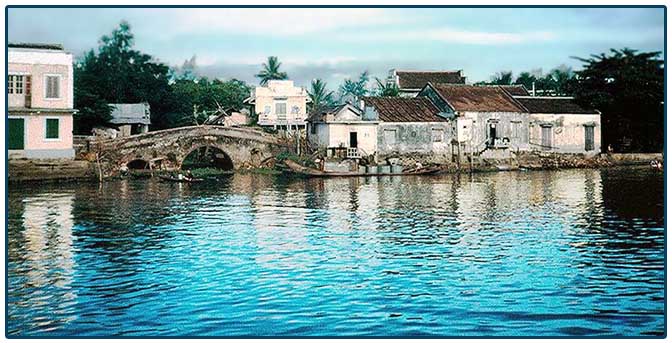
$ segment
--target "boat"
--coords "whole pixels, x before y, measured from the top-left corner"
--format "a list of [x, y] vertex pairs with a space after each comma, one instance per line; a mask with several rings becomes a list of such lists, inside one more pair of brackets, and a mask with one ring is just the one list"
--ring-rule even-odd
[[175, 177], [170, 176], [160, 175], [160, 179], [171, 182], [187, 183], [191, 183], [204, 181], [204, 179], [196, 178], [189, 179], [183, 178], [182, 179]]
[[290, 172], [301, 175], [313, 177], [340, 177], [363, 176], [383, 176], [406, 175], [422, 175], [433, 174], [438, 172], [442, 169], [438, 167], [422, 167], [411, 170], [404, 171], [400, 173], [372, 173], [350, 172], [323, 171], [313, 168], [303, 166], [296, 162], [289, 160], [285, 160], [284, 164], [288, 167]]

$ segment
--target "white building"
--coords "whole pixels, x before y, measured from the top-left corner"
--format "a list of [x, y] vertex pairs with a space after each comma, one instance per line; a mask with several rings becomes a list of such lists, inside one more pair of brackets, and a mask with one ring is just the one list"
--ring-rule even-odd
[[258, 116], [258, 120], [257, 124], [261, 126], [271, 126], [275, 128], [293, 126], [300, 127], [304, 127], [307, 116], [306, 105], [309, 101], [309, 99], [306, 88], [294, 86], [293, 80], [269, 80], [266, 86], [257, 86], [253, 91], [250, 97], [245, 100], [245, 103], [252, 105], [254, 113]]

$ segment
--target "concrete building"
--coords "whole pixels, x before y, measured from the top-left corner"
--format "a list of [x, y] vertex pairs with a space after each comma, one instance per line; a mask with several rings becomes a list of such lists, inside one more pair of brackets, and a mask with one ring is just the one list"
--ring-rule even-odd
[[149, 125], [151, 124], [150, 111], [150, 105], [147, 103], [132, 103], [128, 104], [109, 104], [112, 110], [110, 123], [115, 125], [120, 132], [120, 137], [124, 137], [136, 134], [145, 133], [149, 131]]
[[424, 87], [428, 83], [465, 84], [466, 82], [466, 77], [462, 75], [462, 70], [450, 71], [423, 71], [401, 70], [392, 69], [389, 73], [387, 83], [396, 85], [399, 88], [401, 97], [415, 97]]
[[314, 148], [327, 150], [327, 157], [371, 157], [375, 160], [381, 160], [392, 157], [410, 156], [419, 154], [450, 157], [452, 139], [455, 134], [455, 127], [447, 114], [442, 112], [428, 98], [376, 97], [364, 97], [358, 106], [346, 104], [312, 114], [308, 119], [308, 140]]
[[257, 86], [253, 91], [250, 97], [245, 100], [245, 103], [253, 106], [254, 113], [258, 116], [258, 125], [263, 126], [271, 126], [275, 128], [286, 128], [291, 126], [300, 127], [304, 127], [307, 116], [306, 105], [309, 101], [308, 94], [305, 88], [295, 86], [292, 80], [271, 80], [264, 86]]
[[8, 43], [8, 76], [7, 74], [8, 124], [8, 142], [9, 158], [49, 159], [58, 158], [74, 158], [73, 139], [73, 115], [76, 111], [73, 107], [73, 55], [65, 51], [61, 45], [53, 44], [20, 44]]
[[440, 109], [454, 116], [457, 134], [456, 140], [458, 155], [468, 154], [481, 156], [485, 158], [510, 158], [512, 152], [529, 150], [529, 114], [526, 108], [517, 101], [507, 92], [499, 86], [477, 86], [442, 84], [436, 84], [428, 83], [419, 95], [431, 98]]
[[584, 108], [574, 102], [572, 97], [518, 97], [514, 98], [525, 107], [530, 114], [529, 127], [529, 146], [531, 150], [539, 150], [557, 153], [578, 153], [591, 156], [601, 153], [601, 115], [599, 111]]
[[378, 117], [373, 113], [364, 111], [353, 105], [348, 103], [312, 113], [307, 120], [307, 136], [309, 144], [315, 148], [325, 149], [328, 157], [334, 157], [338, 156], [345, 157], [356, 157], [373, 154], [377, 151], [378, 144], [377, 135]]
[[435, 161], [439, 162], [443, 158], [450, 158], [452, 140], [455, 135], [455, 127], [451, 119], [451, 115], [439, 109], [430, 99], [422, 97], [413, 98], [391, 97], [365, 97], [363, 100], [366, 111], [371, 113], [380, 120], [377, 132], [377, 143], [376, 158], [380, 160], [392, 157], [397, 157], [401, 158], [421, 154], [433, 156]]

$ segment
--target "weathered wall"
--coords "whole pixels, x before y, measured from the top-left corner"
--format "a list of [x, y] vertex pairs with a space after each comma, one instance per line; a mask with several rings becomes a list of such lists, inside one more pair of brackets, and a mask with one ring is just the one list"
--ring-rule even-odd
[[[584, 114], [530, 114], [530, 146], [532, 150], [541, 150], [542, 130], [541, 125], [551, 125], [551, 140], [552, 146], [551, 151], [558, 153], [578, 153], [590, 155], [594, 155], [599, 153], [601, 149], [601, 130], [600, 115]], [[585, 130], [586, 125], [594, 126], [594, 149], [586, 151], [585, 146]]]
[[455, 127], [454, 122], [399, 122], [395, 123], [383, 122], [379, 125], [378, 132], [378, 153], [381, 158], [395, 154], [400, 155], [417, 153], [428, 154], [433, 154], [439, 156], [450, 155], [452, 150], [451, 142], [455, 137]]
[[350, 141], [350, 132], [357, 132], [358, 147], [364, 154], [369, 155], [377, 152], [377, 123], [354, 122], [352, 123], [316, 123], [315, 134], [309, 134], [311, 143], [316, 147], [322, 148], [333, 147], [349, 147]]
[[513, 112], [465, 112], [458, 117], [458, 135], [461, 141], [467, 142], [467, 146], [471, 146], [477, 149], [482, 149], [488, 136], [489, 128], [489, 122], [492, 120], [497, 120], [497, 138], [509, 138], [510, 149], [515, 151], [519, 150], [522, 151], [529, 150], [529, 116], [527, 113]]

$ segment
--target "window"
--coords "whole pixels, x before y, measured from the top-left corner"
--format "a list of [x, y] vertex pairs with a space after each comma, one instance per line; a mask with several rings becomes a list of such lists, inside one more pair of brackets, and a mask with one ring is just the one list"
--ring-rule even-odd
[[270, 105], [266, 105], [264, 108], [264, 112], [262, 113], [266, 114], [270, 114], [271, 110], [271, 106]]
[[310, 124], [310, 128], [311, 134], [314, 134], [312, 135], [316, 134], [316, 124]]
[[8, 94], [24, 94], [25, 84], [26, 77], [23, 75], [8, 75]]
[[275, 103], [275, 113], [278, 115], [285, 115], [287, 112], [287, 104], [284, 102], [279, 102]]
[[552, 130], [551, 132], [552, 127], [550, 126], [542, 126], [542, 139], [541, 144], [543, 149], [546, 150], [550, 150], [552, 147]]
[[517, 121], [512, 121], [511, 124], [511, 138], [517, 140], [521, 138], [521, 131], [522, 123]]
[[594, 150], [594, 141], [595, 137], [594, 130], [594, 126], [584, 126], [585, 132], [585, 151], [590, 151]]
[[56, 75], [47, 75], [45, 78], [45, 99], [60, 99], [60, 76]]
[[432, 131], [432, 138], [433, 142], [443, 142], [444, 130], [439, 128], [433, 128]]
[[299, 114], [300, 110], [298, 106], [292, 106], [291, 110], [291, 114]]
[[47, 118], [46, 121], [46, 139], [59, 139], [59, 119], [51, 118]]
[[385, 142], [389, 144], [393, 144], [396, 143], [396, 133], [397, 133], [396, 129], [385, 129], [384, 132], [384, 138]]

